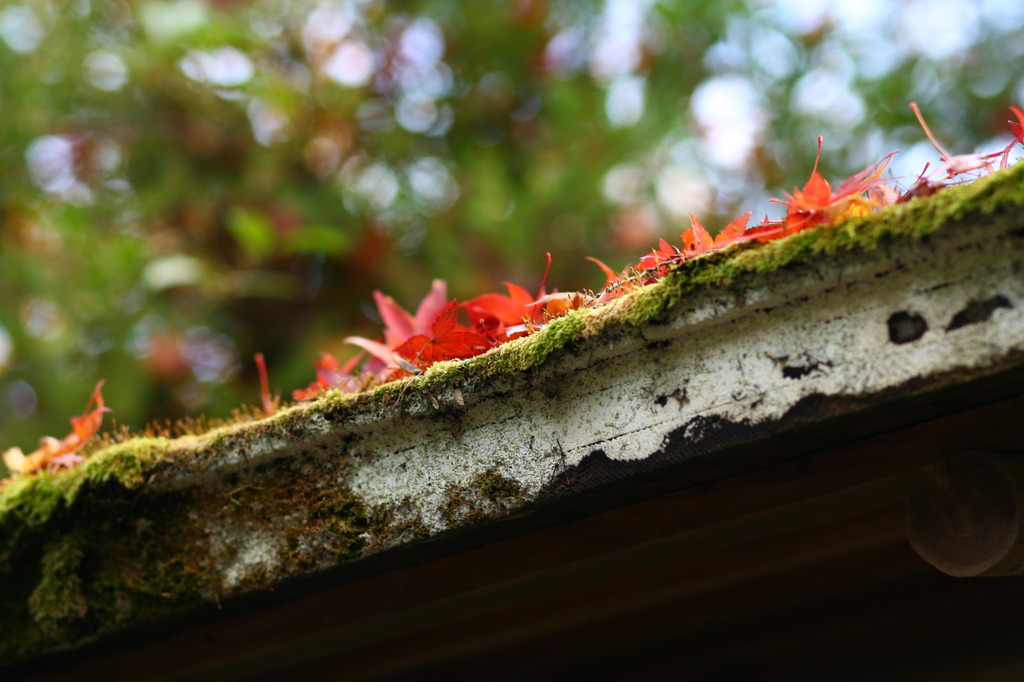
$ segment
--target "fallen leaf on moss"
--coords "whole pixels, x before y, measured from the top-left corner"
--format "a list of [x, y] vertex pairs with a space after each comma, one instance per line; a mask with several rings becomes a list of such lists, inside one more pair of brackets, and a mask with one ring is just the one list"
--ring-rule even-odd
[[46, 469], [53, 472], [63, 468], [70, 468], [84, 460], [77, 452], [100, 430], [104, 413], [111, 410], [105, 406], [101, 391], [104, 381], [100, 381], [96, 385], [83, 414], [70, 419], [72, 430], [64, 439], [60, 440], [50, 437], [45, 437], [40, 440], [40, 447], [26, 456], [18, 446], [9, 449], [2, 454], [4, 463], [11, 472], [24, 475]]

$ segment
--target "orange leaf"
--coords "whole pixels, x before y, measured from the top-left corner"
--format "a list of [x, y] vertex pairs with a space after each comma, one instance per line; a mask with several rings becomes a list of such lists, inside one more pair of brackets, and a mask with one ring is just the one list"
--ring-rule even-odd
[[786, 194], [786, 201], [772, 200], [788, 206], [783, 229], [769, 231], [763, 230], [752, 231], [759, 241], [765, 241], [769, 234], [774, 238], [786, 236], [820, 224], [830, 224], [848, 216], [865, 215], [893, 201], [891, 193], [873, 191], [886, 183], [881, 177], [894, 154], [889, 154], [877, 163], [868, 167], [844, 181], [834, 192], [828, 183], [817, 171], [821, 150], [822, 139], [819, 135], [817, 156], [811, 176], [803, 189], [794, 189], [792, 194]]
[[714, 241], [710, 235], [697, 218], [691, 212], [689, 216], [691, 224], [691, 228], [682, 233], [680, 237], [683, 245], [683, 252], [685, 257], [689, 258], [703, 253], [709, 250], [713, 247]]
[[537, 304], [543, 305], [543, 311], [546, 318], [550, 319], [560, 317], [566, 315], [569, 311], [580, 309], [595, 299], [591, 296], [578, 292], [556, 292], [544, 296], [537, 300]]
[[110, 411], [104, 404], [101, 389], [105, 382], [101, 380], [96, 385], [83, 414], [70, 419], [72, 430], [62, 441], [48, 436], [41, 439], [39, 449], [25, 456], [20, 448], [11, 448], [2, 454], [6, 466], [13, 472], [23, 474], [30, 474], [45, 468], [55, 471], [61, 468], [69, 468], [82, 461], [82, 457], [76, 453], [97, 433], [101, 425], [103, 413]]
[[604, 287], [607, 288], [611, 286], [621, 279], [622, 277], [603, 262], [595, 257], [587, 256], [586, 259], [596, 264], [602, 271], [606, 278], [606, 281]]
[[747, 228], [747, 224], [752, 213], [749, 211], [727, 224], [716, 236], [714, 240], [714, 247], [719, 248], [740, 240]]
[[[86, 407], [86, 412], [79, 416], [71, 418], [70, 422], [74, 433], [65, 438], [65, 446], [72, 447], [76, 450], [98, 432], [101, 426], [103, 413], [110, 411], [105, 405], [101, 389], [105, 382], [102, 380], [97, 383]], [[95, 408], [90, 411], [90, 407], [95, 404]]]

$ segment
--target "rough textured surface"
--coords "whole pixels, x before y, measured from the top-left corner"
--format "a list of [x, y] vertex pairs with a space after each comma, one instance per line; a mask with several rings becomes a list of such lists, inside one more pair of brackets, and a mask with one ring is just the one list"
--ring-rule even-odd
[[0, 661], [79, 644], [102, 634], [270, 587], [502, 517], [538, 513], [546, 502], [623, 477], [709, 464], [718, 469], [752, 464], [728, 461], [735, 446], [912, 395], [924, 395], [970, 380], [1016, 371], [1024, 364], [1024, 192], [1021, 169], [897, 208], [870, 220], [853, 221], [763, 246], [744, 247], [687, 264], [658, 285], [608, 306], [555, 321], [543, 332], [465, 363], [443, 363], [409, 384], [387, 385], [365, 396], [332, 395], [265, 420], [174, 441], [150, 438], [106, 448], [72, 472], [19, 478], [0, 489]]

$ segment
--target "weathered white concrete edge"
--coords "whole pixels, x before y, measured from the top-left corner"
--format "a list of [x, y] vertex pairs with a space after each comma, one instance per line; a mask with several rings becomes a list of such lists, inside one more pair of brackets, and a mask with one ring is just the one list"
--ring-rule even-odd
[[[698, 450], [709, 422], [771, 428], [807, 397], [870, 399], [913, 382], [926, 391], [1024, 363], [1024, 240], [1014, 220], [943, 230], [918, 242], [908, 238], [876, 250], [822, 257], [819, 261], [748, 278], [729, 289], [700, 291], [668, 312], [663, 320], [636, 328], [622, 325], [555, 353], [536, 371], [463, 382], [463, 406], [450, 395], [434, 395], [441, 409], [425, 396], [409, 390], [396, 410], [378, 407], [333, 417], [316, 412], [283, 432], [240, 438], [236, 446], [223, 442], [205, 470], [174, 469], [157, 485], [162, 491], [211, 484], [225, 477], [271, 465], [280, 458], [299, 458], [317, 486], [332, 486], [357, 496], [373, 518], [386, 521], [366, 534], [366, 553], [374, 553], [519, 509], [521, 514], [567, 479], [565, 474], [595, 452], [617, 462], [641, 463], [665, 453], [669, 438]], [[286, 539], [242, 519], [208, 519], [206, 533], [219, 557], [217, 582], [222, 595], [244, 590], [250, 578], [279, 571], [282, 578], [295, 572], [284, 565]], [[888, 320], [896, 313], [912, 313], [927, 322], [927, 331], [911, 342], [893, 343]], [[1002, 301], [985, 320], [948, 330], [951, 320], [973, 302], [996, 300]], [[484, 493], [479, 482], [496, 474], [517, 485], [522, 493], [499, 501]], [[326, 557], [320, 569], [337, 563]]]
[[[383, 508], [434, 533], [453, 525], [448, 503], [453, 486], [468, 486], [483, 472], [495, 472], [521, 485], [529, 498], [557, 479], [560, 473], [599, 450], [612, 460], [641, 460], [661, 452], [669, 434], [694, 423], [694, 417], [715, 417], [745, 425], [780, 419], [806, 396], [870, 396], [913, 380], [936, 380], [957, 371], [995, 367], [1024, 350], [1024, 251], [1006, 227], [981, 225], [862, 254], [824, 258], [818, 265], [763, 276], [739, 293], [703, 293], [679, 308], [669, 324], [646, 327], [617, 339], [597, 340], [576, 356], [560, 358], [530, 376], [504, 382], [503, 388], [465, 386], [466, 408], [457, 409], [447, 395], [443, 412], [434, 414], [425, 399], [411, 417], [371, 418], [350, 424], [346, 484], [370, 506]], [[928, 329], [918, 340], [898, 344], [890, 340], [889, 318], [900, 311], [910, 311], [927, 321]], [[1010, 306], [995, 308], [987, 320], [946, 331], [952, 318], [972, 301], [990, 300], [1001, 295]]]

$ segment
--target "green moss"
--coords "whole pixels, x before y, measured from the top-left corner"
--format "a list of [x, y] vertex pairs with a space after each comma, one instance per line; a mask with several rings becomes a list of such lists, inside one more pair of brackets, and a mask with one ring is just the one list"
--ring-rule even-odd
[[146, 473], [153, 464], [165, 456], [172, 445], [181, 447], [181, 440], [172, 441], [165, 438], [137, 438], [111, 446], [89, 457], [80, 467], [87, 482], [97, 485], [115, 481], [127, 489], [133, 489], [145, 484]]
[[51, 474], [44, 472], [30, 476], [19, 476], [8, 481], [0, 490], [0, 528], [9, 531], [12, 525], [38, 526], [47, 521], [57, 509], [61, 508], [79, 487], [83, 478], [82, 470], [72, 470], [58, 474]]
[[328, 497], [313, 507], [311, 517], [322, 524], [323, 530], [332, 535], [335, 541], [331, 546], [332, 551], [344, 556], [354, 556], [363, 550], [367, 541], [367, 532], [370, 528], [369, 514], [360, 499], [353, 497]]
[[161, 615], [171, 606], [179, 608], [199, 601], [202, 595], [209, 552], [205, 529], [195, 514], [203, 509], [202, 502], [191, 496], [145, 498], [120, 506], [121, 516], [112, 524], [99, 522], [103, 532], [95, 538], [96, 548], [83, 562], [84, 592], [92, 609], [91, 629], [95, 632], [109, 631], [129, 621], [143, 622]]
[[27, 601], [30, 616], [46, 635], [56, 635], [67, 622], [83, 619], [88, 611], [88, 604], [81, 590], [82, 585], [78, 573], [87, 544], [88, 537], [83, 531], [63, 536], [47, 544], [43, 552], [39, 581]]
[[488, 470], [474, 477], [474, 483], [491, 501], [504, 501], [521, 500], [525, 493], [524, 489], [516, 482], [505, 477], [493, 470]]
[[[201, 486], [174, 493], [150, 490], [147, 485], [127, 489], [121, 482], [138, 483], [135, 460], [149, 456], [122, 449], [109, 454], [110, 475], [65, 477], [78, 482], [80, 491], [70, 504], [63, 485], [51, 496], [59, 509], [46, 518], [33, 518], [33, 527], [23, 525], [24, 519], [9, 510], [8, 521], [22, 528], [21, 541], [0, 555], [0, 630], [11, 635], [0, 636], [0, 662], [108, 632], [127, 624], [140, 624], [195, 604], [208, 603], [241, 590], [262, 588], [279, 583], [284, 577], [358, 557], [368, 543], [369, 514], [360, 500], [339, 485], [324, 487], [320, 476], [308, 476], [309, 463], [297, 460], [234, 474], [235, 484], [229, 489]], [[267, 537], [277, 549], [275, 560], [238, 566], [237, 552], [244, 551], [246, 538]], [[62, 475], [20, 478], [11, 499], [21, 502], [28, 491], [50, 490]], [[340, 476], [341, 459], [318, 462], [317, 473], [335, 482]], [[236, 579], [226, 579], [229, 571], [235, 571]]]
[[473, 491], [463, 486], [451, 486], [445, 490], [446, 499], [440, 510], [443, 517], [450, 526], [456, 525], [470, 521], [478, 521], [484, 519], [486, 515]]
[[445, 492], [445, 501], [440, 510], [442, 515], [449, 525], [455, 526], [488, 518], [497, 512], [504, 512], [523, 502], [525, 498], [525, 490], [516, 482], [505, 477], [493, 469], [477, 474], [469, 485], [450, 485]]
[[5, 554], [0, 561], [0, 632], [5, 633], [0, 639], [0, 662], [41, 650], [56, 641], [67, 641], [72, 638], [71, 633], [82, 628], [89, 610], [88, 598], [83, 594], [79, 571], [89, 544], [87, 533], [77, 532], [52, 539], [41, 547], [37, 545], [20, 548], [19, 552]]
[[399, 544], [428, 536], [430, 532], [424, 523], [414, 514], [407, 517], [403, 514], [403, 510], [411, 505], [410, 500], [406, 499], [395, 505], [367, 510], [368, 527], [364, 536], [367, 540], [366, 550], [379, 550], [394, 546]]

